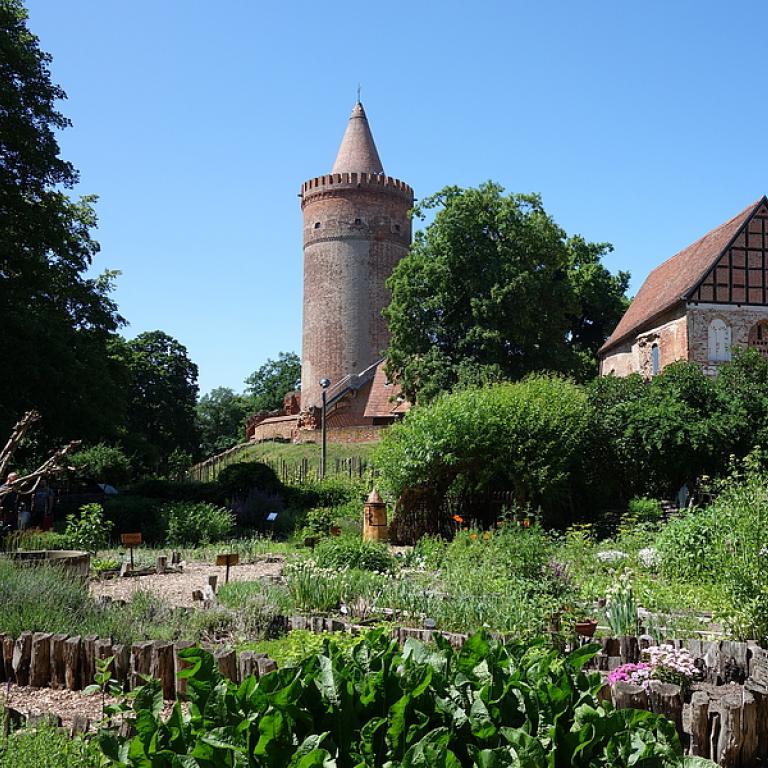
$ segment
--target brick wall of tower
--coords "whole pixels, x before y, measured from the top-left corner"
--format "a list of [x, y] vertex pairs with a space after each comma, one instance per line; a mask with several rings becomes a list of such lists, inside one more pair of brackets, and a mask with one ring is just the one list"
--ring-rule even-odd
[[380, 313], [389, 302], [389, 293], [384, 284], [397, 263], [407, 252], [411, 239], [411, 225], [407, 214], [413, 203], [413, 192], [408, 185], [386, 176], [346, 173], [319, 177], [304, 184], [301, 192], [304, 224], [304, 305], [302, 347], [302, 409], [320, 402], [319, 380], [325, 377], [336, 383], [345, 376], [358, 373], [376, 361], [388, 344], [387, 325]]

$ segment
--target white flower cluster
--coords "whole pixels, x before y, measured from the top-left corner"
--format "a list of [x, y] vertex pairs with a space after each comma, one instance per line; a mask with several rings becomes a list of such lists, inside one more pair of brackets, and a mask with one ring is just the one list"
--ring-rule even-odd
[[606, 550], [596, 553], [596, 556], [599, 561], [605, 563], [613, 563], [627, 558], [627, 553], [617, 550]]
[[647, 547], [638, 551], [638, 559], [641, 564], [642, 565], [647, 568], [653, 568], [659, 565], [660, 559], [657, 549], [653, 547]]

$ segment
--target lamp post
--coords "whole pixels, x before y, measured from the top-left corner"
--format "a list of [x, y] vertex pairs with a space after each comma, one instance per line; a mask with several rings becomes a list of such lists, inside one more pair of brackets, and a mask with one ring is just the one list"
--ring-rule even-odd
[[320, 467], [320, 478], [324, 479], [326, 470], [327, 446], [326, 411], [327, 407], [327, 390], [331, 383], [328, 378], [322, 378], [319, 383], [322, 391], [322, 419], [321, 423], [322, 437], [322, 443]]

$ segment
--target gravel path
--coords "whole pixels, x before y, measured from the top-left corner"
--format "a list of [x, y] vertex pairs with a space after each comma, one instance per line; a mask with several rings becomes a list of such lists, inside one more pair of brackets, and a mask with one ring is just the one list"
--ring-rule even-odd
[[[79, 691], [58, 690], [3, 684], [0, 689], [0, 707], [4, 704], [17, 710], [26, 716], [47, 713], [52, 713], [60, 717], [65, 728], [70, 726], [75, 715], [87, 716], [94, 727], [102, 717], [102, 694], [86, 695]], [[175, 702], [166, 702], [163, 711], [164, 716], [168, 716]], [[115, 698], [107, 696], [106, 703], [115, 703]]]
[[[182, 573], [155, 574], [143, 576], [119, 578], [91, 582], [90, 591], [94, 597], [104, 595], [117, 599], [129, 601], [137, 590], [150, 591], [171, 605], [183, 607], [193, 607], [192, 590], [201, 589], [207, 584], [208, 575], [218, 575], [219, 585], [224, 584], [225, 568], [201, 563], [192, 562], [185, 565]], [[249, 581], [281, 576], [283, 560], [275, 556], [266, 561], [235, 566], [230, 569], [230, 581]]]

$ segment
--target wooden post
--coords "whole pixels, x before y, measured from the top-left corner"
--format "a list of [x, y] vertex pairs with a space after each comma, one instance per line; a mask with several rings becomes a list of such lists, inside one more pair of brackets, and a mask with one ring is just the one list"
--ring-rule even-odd
[[167, 556], [158, 556], [156, 562], [156, 568], [157, 574], [164, 574], [166, 570], [167, 564]]
[[50, 650], [50, 661], [51, 675], [50, 684], [52, 688], [57, 689], [65, 688], [64, 646], [65, 642], [67, 638], [67, 634], [54, 634], [51, 639]]
[[747, 690], [743, 690], [741, 734], [742, 740], [740, 755], [741, 764], [745, 766], [756, 765], [759, 743], [759, 728], [758, 717], [759, 713], [758, 704], [755, 696]]
[[151, 676], [160, 681], [163, 694], [163, 698], [167, 700], [174, 699], [176, 694], [175, 671], [175, 657], [173, 644], [169, 642], [154, 642], [152, 649]]
[[51, 681], [50, 658], [51, 633], [34, 633], [31, 644], [30, 669], [30, 686], [38, 688], [48, 687]]
[[708, 717], [709, 711], [709, 697], [707, 693], [703, 691], [695, 691], [692, 695], [691, 699], [690, 716], [690, 755], [708, 758], [710, 754], [709, 749], [708, 735], [709, 725]]
[[182, 670], [192, 666], [191, 663], [184, 660], [179, 657], [179, 651], [193, 646], [193, 643], [189, 641], [176, 641], [174, 648], [174, 652], [176, 664], [176, 695], [179, 700], [185, 700], [187, 696], [187, 679], [180, 677], [178, 673]]
[[236, 653], [234, 650], [221, 650], [215, 652], [214, 655], [220, 673], [226, 678], [235, 683], [238, 683], [238, 673]]
[[635, 663], [639, 661], [639, 647], [637, 637], [633, 636], [619, 636], [620, 652], [622, 663]]
[[143, 641], [132, 645], [131, 649], [130, 666], [131, 670], [130, 677], [130, 689], [132, 690], [144, 684], [143, 676], [149, 676], [151, 673], [151, 666], [153, 645], [153, 641]]
[[81, 647], [81, 680], [84, 688], [94, 683], [94, 678], [96, 670], [95, 663], [95, 644], [98, 638], [98, 635], [89, 635], [84, 637]]
[[2, 636], [2, 663], [4, 669], [4, 680], [9, 681], [14, 681], [15, 679], [12, 663], [15, 641], [12, 635], [6, 634]]
[[25, 686], [29, 684], [29, 675], [31, 656], [31, 646], [33, 633], [29, 631], [25, 631], [16, 639], [13, 650], [12, 664], [15, 682], [21, 686]]
[[633, 708], [647, 710], [648, 708], [648, 694], [641, 686], [623, 681], [617, 681], [612, 688], [612, 694], [614, 705], [617, 709]]
[[114, 677], [118, 682], [123, 690], [127, 690], [130, 677], [130, 647], [125, 644], [117, 644], [112, 647]]
[[257, 660], [259, 677], [261, 677], [277, 669], [277, 665], [276, 662], [268, 658], [260, 658]]
[[720, 701], [722, 711], [720, 722], [720, 731], [717, 743], [717, 752], [712, 755], [712, 759], [724, 768], [736, 768], [739, 764], [739, 758], [741, 743], [741, 729], [742, 697], [737, 694], [730, 694], [723, 697]]
[[73, 691], [81, 689], [81, 640], [80, 636], [75, 636], [67, 639], [64, 643], [63, 654], [65, 686], [67, 690]]
[[[208, 576], [207, 582], [214, 594], [215, 594], [217, 587], [217, 583], [218, 579], [217, 575], [213, 574]], [[227, 571], [228, 573], [229, 566], [227, 566]]]
[[244, 651], [239, 654], [239, 673], [240, 681], [243, 681], [251, 675], [256, 675], [258, 678], [258, 660], [254, 652]]
[[679, 686], [655, 680], [651, 680], [648, 686], [648, 695], [651, 711], [664, 716], [674, 724], [681, 739], [683, 738], [683, 730], [682, 717], [683, 705], [681, 688]]

